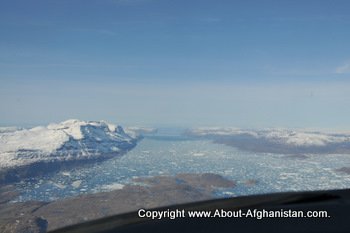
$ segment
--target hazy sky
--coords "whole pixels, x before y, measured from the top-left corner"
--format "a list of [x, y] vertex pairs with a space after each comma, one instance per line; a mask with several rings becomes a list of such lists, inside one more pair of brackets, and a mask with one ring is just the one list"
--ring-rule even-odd
[[0, 125], [27, 125], [61, 121], [72, 118], [87, 120], [105, 120], [116, 123], [134, 125], [226, 126], [249, 127], [296, 127], [350, 129], [350, 1], [332, 0], [275, 1], [163, 0], [53, 0], [31, 1], [1, 0], [0, 5]]

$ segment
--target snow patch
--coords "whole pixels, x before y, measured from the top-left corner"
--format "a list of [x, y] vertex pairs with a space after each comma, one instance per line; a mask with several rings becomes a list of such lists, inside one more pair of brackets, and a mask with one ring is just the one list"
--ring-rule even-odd
[[82, 180], [77, 180], [73, 182], [72, 182], [71, 186], [75, 188], [79, 188], [82, 182]]
[[107, 190], [109, 191], [116, 190], [123, 189], [123, 188], [125, 185], [118, 183], [114, 183], [110, 184], [101, 186], [102, 191], [103, 190]]

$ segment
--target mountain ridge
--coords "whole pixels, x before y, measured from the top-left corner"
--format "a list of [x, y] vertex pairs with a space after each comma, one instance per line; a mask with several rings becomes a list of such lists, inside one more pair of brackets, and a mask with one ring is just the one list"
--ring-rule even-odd
[[82, 121], [74, 119], [57, 123], [53, 123], [46, 126], [40, 126], [28, 129], [17, 129], [0, 131], [0, 168], [4, 168], [21, 166], [39, 162], [52, 162], [59, 161], [82, 160], [105, 157], [109, 157], [120, 154], [129, 150], [136, 146], [137, 141], [143, 137], [136, 131], [129, 131], [127, 134], [121, 126], [110, 124], [104, 121]]

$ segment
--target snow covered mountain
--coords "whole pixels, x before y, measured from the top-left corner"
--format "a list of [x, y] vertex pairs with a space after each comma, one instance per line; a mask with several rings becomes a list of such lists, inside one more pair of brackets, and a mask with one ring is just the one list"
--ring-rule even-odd
[[45, 127], [37, 127], [29, 129], [25, 129], [7, 128], [0, 131], [0, 169], [28, 165], [39, 162], [48, 162], [71, 161], [83, 160], [112, 157], [132, 149], [136, 144], [139, 137], [136, 132], [125, 133], [122, 127], [109, 124], [103, 121], [89, 121], [70, 120], [55, 124], [51, 124]]
[[233, 128], [212, 128], [203, 128], [191, 129], [187, 131], [187, 135], [195, 137], [203, 137], [212, 139], [216, 142], [236, 147], [241, 149], [258, 152], [291, 154], [309, 153], [326, 154], [332, 154], [341, 153], [350, 154], [350, 133], [329, 133], [305, 130], [274, 129], [254, 130], [248, 130]]

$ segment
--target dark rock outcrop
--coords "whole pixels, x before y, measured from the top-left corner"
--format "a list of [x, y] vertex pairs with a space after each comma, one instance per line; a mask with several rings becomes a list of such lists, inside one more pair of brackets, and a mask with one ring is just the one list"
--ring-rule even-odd
[[219, 175], [206, 173], [207, 174], [179, 174], [175, 176], [161, 176], [141, 178], [137, 178], [133, 180], [134, 184], [126, 185], [121, 189], [107, 192], [92, 194], [66, 199], [59, 200], [48, 203], [42, 202], [7, 203], [0, 206], [0, 232], [45, 232], [46, 229], [51, 230], [78, 223], [108, 216], [133, 211], [142, 208], [151, 208], [211, 199], [215, 198], [214, 191], [219, 188], [231, 188], [235, 186], [234, 182], [224, 178]]

